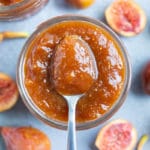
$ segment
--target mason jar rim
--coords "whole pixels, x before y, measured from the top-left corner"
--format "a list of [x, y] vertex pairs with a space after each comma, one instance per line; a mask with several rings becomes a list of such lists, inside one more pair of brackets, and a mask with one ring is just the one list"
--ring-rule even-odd
[[78, 122], [76, 126], [77, 130], [82, 130], [91, 128], [103, 123], [104, 122], [113, 116], [114, 113], [118, 110], [125, 100], [131, 84], [131, 65], [130, 63], [128, 54], [124, 45], [121, 41], [117, 34], [115, 32], [102, 22], [98, 20], [89, 17], [78, 15], [70, 15], [72, 14], [68, 15], [58, 16], [48, 20], [40, 24], [37, 28], [31, 35], [26, 42], [20, 54], [17, 67], [17, 77], [16, 77], [18, 88], [20, 92], [21, 98], [22, 96], [23, 101], [31, 113], [36, 117], [47, 124], [53, 127], [60, 129], [67, 129], [67, 123], [64, 123], [60, 121], [57, 121], [49, 117], [43, 112], [38, 108], [29, 95], [26, 88], [25, 89], [24, 80], [24, 69], [25, 57], [27, 50], [28, 52], [28, 47], [33, 40], [35, 36], [42, 32], [49, 27], [53, 25], [57, 24], [61, 22], [74, 21], [81, 21], [91, 23], [103, 29], [112, 36], [112, 37], [118, 45], [120, 48], [124, 58], [126, 71], [124, 84], [121, 93], [119, 97], [108, 112], [107, 112], [99, 118], [87, 122], [79, 123]]

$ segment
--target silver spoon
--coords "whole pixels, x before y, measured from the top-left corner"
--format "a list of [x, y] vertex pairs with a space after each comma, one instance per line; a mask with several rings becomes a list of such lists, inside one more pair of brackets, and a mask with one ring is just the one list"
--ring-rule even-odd
[[[98, 73], [95, 58], [90, 47], [89, 46], [82, 38], [76, 35], [69, 35], [64, 38], [55, 48], [55, 52], [52, 57], [51, 67], [52, 80], [55, 90], [63, 97], [64, 97], [68, 104], [69, 109], [68, 126], [68, 143], [67, 150], [75, 150], [77, 149], [76, 138], [76, 130], [75, 115], [76, 105], [79, 99], [83, 96], [84, 96], [86, 91], [92, 86], [93, 82], [97, 79]], [[71, 74], [69, 71], [69, 73], [62, 69], [67, 68], [72, 68], [70, 67], [74, 68], [71, 72]], [[84, 83], [76, 82], [76, 81], [80, 80], [79, 77], [83, 79], [80, 81]], [[73, 66], [78, 66], [76, 71], [75, 67]], [[67, 78], [65, 77], [69, 75], [67, 74], [71, 75]], [[72, 55], [70, 55], [70, 52], [72, 52]], [[85, 82], [87, 78], [88, 82]], [[64, 90], [65, 88], [65, 92], [64, 94]], [[68, 62], [69, 59], [69, 64]], [[70, 80], [67, 79], [69, 78]]]
[[76, 130], [75, 115], [76, 105], [78, 101], [84, 94], [80, 94], [82, 95], [67, 96], [63, 96], [67, 102], [68, 103], [69, 111], [68, 126], [68, 141], [67, 150], [77, 150], [76, 137]]

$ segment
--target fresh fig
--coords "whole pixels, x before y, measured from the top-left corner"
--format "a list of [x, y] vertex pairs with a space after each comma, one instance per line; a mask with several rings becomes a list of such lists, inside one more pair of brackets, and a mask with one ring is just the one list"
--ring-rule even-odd
[[149, 61], [144, 68], [142, 75], [142, 79], [143, 89], [145, 93], [150, 95], [150, 61]]
[[71, 5], [77, 8], [82, 9], [86, 8], [92, 5], [95, 1], [96, 0], [67, 0]]
[[29, 127], [2, 127], [1, 129], [1, 133], [3, 138], [6, 145], [7, 150], [49, 150], [51, 149], [51, 145], [49, 140], [47, 136], [41, 131], [35, 128]]
[[95, 144], [98, 149], [101, 150], [133, 150], [134, 146], [135, 148], [137, 137], [137, 133], [135, 129], [132, 125], [132, 124], [125, 120], [119, 119], [114, 121], [113, 121], [108, 124], [102, 128], [98, 134]]
[[145, 13], [139, 5], [133, 0], [116, 0], [106, 9], [105, 14], [105, 16], [108, 24], [119, 34], [125, 36], [133, 36], [138, 34], [145, 28], [146, 22], [146, 17]]
[[7, 110], [13, 107], [17, 101], [18, 99], [18, 95], [19, 95], [16, 83], [7, 75], [3, 73], [0, 73], [0, 112], [6, 111]]

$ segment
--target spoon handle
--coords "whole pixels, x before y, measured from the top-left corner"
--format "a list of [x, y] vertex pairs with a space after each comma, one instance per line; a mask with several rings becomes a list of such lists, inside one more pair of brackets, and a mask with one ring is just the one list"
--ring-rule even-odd
[[76, 130], [75, 117], [75, 113], [76, 103], [77, 102], [73, 101], [68, 103], [69, 107], [69, 113], [68, 128], [68, 143], [67, 150], [77, 150], [76, 137]]

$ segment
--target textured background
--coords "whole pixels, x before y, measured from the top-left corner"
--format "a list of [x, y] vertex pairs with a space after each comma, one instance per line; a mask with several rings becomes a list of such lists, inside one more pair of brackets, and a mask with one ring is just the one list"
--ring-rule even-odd
[[[129, 38], [120, 37], [124, 43], [127, 48], [131, 60], [132, 66], [132, 85], [130, 91], [126, 100], [120, 110], [116, 113], [112, 119], [123, 118], [128, 120], [132, 122], [136, 128], [138, 132], [138, 137], [145, 133], [150, 134], [150, 96], [145, 95], [142, 91], [141, 82], [141, 71], [144, 65], [150, 58], [150, 10], [149, 12], [150, 0], [136, 0], [141, 6], [147, 14], [147, 25], [144, 31], [139, 35], [135, 37]], [[0, 31], [7, 30], [22, 31], [26, 31], [32, 33], [36, 26], [47, 19], [55, 16], [69, 13], [87, 15], [96, 18], [105, 22], [104, 15], [104, 11], [107, 6], [113, 1], [109, 0], [97, 0], [93, 6], [87, 9], [83, 10], [79, 10], [73, 9], [65, 4], [63, 0], [51, 0], [40, 12], [31, 17], [27, 19], [13, 22], [0, 22]], [[52, 144], [52, 150], [65, 150], [67, 143], [67, 132], [55, 129], [46, 125], [39, 121], [31, 115], [22, 102], [20, 98], [18, 102], [14, 108], [9, 111], [0, 114], [0, 126], [26, 126], [30, 125], [38, 128], [42, 130], [50, 137]], [[24, 38], [17, 40], [8, 40], [0, 43], [0, 72], [4, 72], [10, 75], [15, 79], [16, 71], [16, 66], [17, 62], [21, 49], [25, 42]], [[77, 134], [78, 150], [94, 150], [95, 148], [93, 147], [97, 132], [98, 132], [102, 125], [98, 126], [98, 127], [88, 130], [78, 132]], [[144, 150], [150, 150], [150, 141], [144, 146]], [[0, 150], [6, 150], [2, 145], [2, 140], [0, 140]]]

